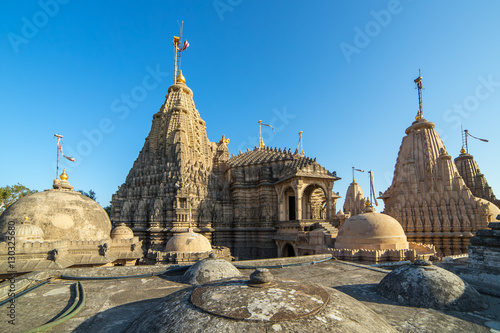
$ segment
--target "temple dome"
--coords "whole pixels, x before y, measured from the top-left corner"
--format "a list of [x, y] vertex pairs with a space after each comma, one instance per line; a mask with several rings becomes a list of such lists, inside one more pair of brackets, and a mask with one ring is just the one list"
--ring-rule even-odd
[[127, 227], [125, 223], [120, 223], [117, 227], [113, 228], [111, 232], [111, 238], [114, 239], [130, 239], [134, 237], [134, 236], [133, 232], [131, 228]]
[[[111, 227], [111, 223], [107, 214], [101, 206], [93, 200], [77, 192], [58, 190], [54, 189], [36, 193], [29, 195], [18, 200], [3, 213], [0, 217], [0, 233], [4, 235], [7, 230], [9, 221], [15, 221], [17, 232], [22, 230], [26, 233], [39, 233], [35, 227], [43, 230], [43, 236], [45, 240], [95, 241], [105, 240], [109, 239]], [[28, 217], [32, 224], [24, 224], [25, 217]]]
[[169, 295], [161, 300], [149, 301], [147, 313], [135, 320], [127, 329], [132, 332], [293, 332], [396, 332], [393, 328], [379, 315], [359, 301], [333, 288], [326, 288], [303, 281], [281, 280], [274, 277], [262, 268], [250, 275], [250, 280], [236, 279], [214, 282], [195, 287], [185, 288]]
[[335, 249], [367, 249], [371, 250], [390, 249], [408, 249], [409, 247], [406, 236], [402, 227], [398, 221], [388, 215], [372, 211], [353, 216], [346, 220], [344, 224], [340, 227], [335, 244]]
[[487, 220], [487, 222], [494, 222], [496, 221], [496, 217], [500, 214], [500, 210], [496, 205], [491, 202], [487, 200], [482, 198], [478, 198], [481, 204], [486, 206], [485, 207], [485, 211]]
[[201, 234], [195, 233], [190, 230], [189, 232], [183, 233], [178, 234], [174, 236], [167, 242], [165, 250], [167, 252], [211, 252], [212, 250], [211, 244], [207, 238]]
[[377, 287], [377, 292], [384, 297], [407, 306], [412, 306], [424, 308], [446, 309], [466, 312], [470, 312], [485, 309], [487, 305], [478, 292], [458, 276], [448, 270], [432, 265], [432, 263], [424, 260], [417, 260], [412, 264], [403, 266], [387, 274], [380, 282]]
[[39, 227], [27, 221], [23, 222], [22, 222], [17, 226], [15, 231], [16, 241], [24, 241], [24, 242], [28, 241], [32, 242], [37, 241], [42, 242], [43, 240], [44, 234], [43, 230]]
[[238, 277], [242, 275], [234, 265], [227, 261], [222, 259], [217, 259], [217, 254], [211, 253], [210, 257], [197, 262], [186, 271], [183, 277], [183, 282], [193, 285], [198, 285], [207, 283], [213, 281], [227, 278]]

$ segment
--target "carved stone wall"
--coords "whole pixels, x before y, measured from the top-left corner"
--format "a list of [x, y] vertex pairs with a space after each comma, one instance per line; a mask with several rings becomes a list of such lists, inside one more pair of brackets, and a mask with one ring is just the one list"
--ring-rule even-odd
[[135, 234], [145, 241], [146, 249], [154, 249], [161, 250], [172, 235], [187, 231], [190, 225], [210, 239], [213, 230], [212, 223], [221, 214], [219, 207], [215, 204], [217, 188], [225, 186], [218, 184], [218, 177], [213, 171], [214, 163], [221, 163], [228, 156], [227, 142], [211, 143], [207, 138], [205, 122], [201, 118], [194, 104], [192, 91], [182, 81], [170, 87], [164, 104], [153, 117], [151, 130], [139, 155], [123, 184], [112, 198], [112, 215], [115, 222], [122, 222], [132, 228]]

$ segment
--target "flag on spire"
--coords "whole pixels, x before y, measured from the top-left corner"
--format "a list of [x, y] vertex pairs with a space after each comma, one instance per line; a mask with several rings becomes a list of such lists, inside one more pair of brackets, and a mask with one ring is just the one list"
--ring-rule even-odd
[[189, 42], [186, 40], [185, 39], [181, 48], [177, 48], [179, 52], [181, 52], [185, 50], [189, 47]]
[[70, 161], [75, 162], [75, 158], [66, 156], [67, 155], [64, 155], [62, 147], [60, 140], [62, 138], [58, 137], [57, 136], [57, 141], [58, 147], [63, 157], [64, 157]]
[[261, 125], [266, 126], [271, 128], [274, 134], [276, 134], [275, 130], [274, 130], [273, 126], [270, 126], [272, 125], [262, 123]]

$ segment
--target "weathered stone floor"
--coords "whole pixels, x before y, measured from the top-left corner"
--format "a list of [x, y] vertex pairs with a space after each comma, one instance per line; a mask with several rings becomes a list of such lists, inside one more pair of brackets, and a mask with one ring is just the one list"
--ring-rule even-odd
[[[487, 325], [494, 328], [500, 321], [500, 298], [483, 295], [491, 307], [482, 312], [464, 313], [401, 306], [382, 297], [375, 292], [375, 285], [389, 272], [382, 269], [332, 260], [327, 262], [312, 265], [271, 269], [272, 274], [279, 278], [308, 281], [339, 290], [364, 303], [400, 332], [493, 332]], [[165, 296], [187, 286], [180, 282], [182, 274], [168, 276], [154, 276], [143, 278], [96, 281], [82, 281], [86, 296], [86, 304], [82, 311], [66, 322], [50, 330], [50, 332], [121, 332], [134, 320], [140, 316], [148, 316], [148, 310]], [[14, 327], [7, 322], [7, 307], [0, 308], [0, 332], [22, 332], [45, 323], [66, 310], [75, 295], [74, 285], [75, 281], [57, 279], [16, 300], [16, 323]], [[85, 272], [91, 275], [118, 275], [139, 274], [136, 270], [123, 267], [111, 269], [90, 269]], [[253, 270], [242, 270], [243, 275], [249, 276]]]

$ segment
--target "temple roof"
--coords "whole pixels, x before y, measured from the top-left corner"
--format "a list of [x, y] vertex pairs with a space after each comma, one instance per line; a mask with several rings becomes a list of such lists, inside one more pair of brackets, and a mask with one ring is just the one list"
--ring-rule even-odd
[[268, 147], [262, 148], [255, 147], [254, 149], [231, 157], [228, 161], [228, 163], [231, 168], [247, 166], [252, 166], [270, 163], [283, 162], [290, 171], [295, 175], [306, 176], [310, 175], [327, 177], [330, 178], [340, 179], [318, 163], [313, 159], [308, 157], [302, 156], [296, 152], [292, 153], [291, 149], [272, 148]]

